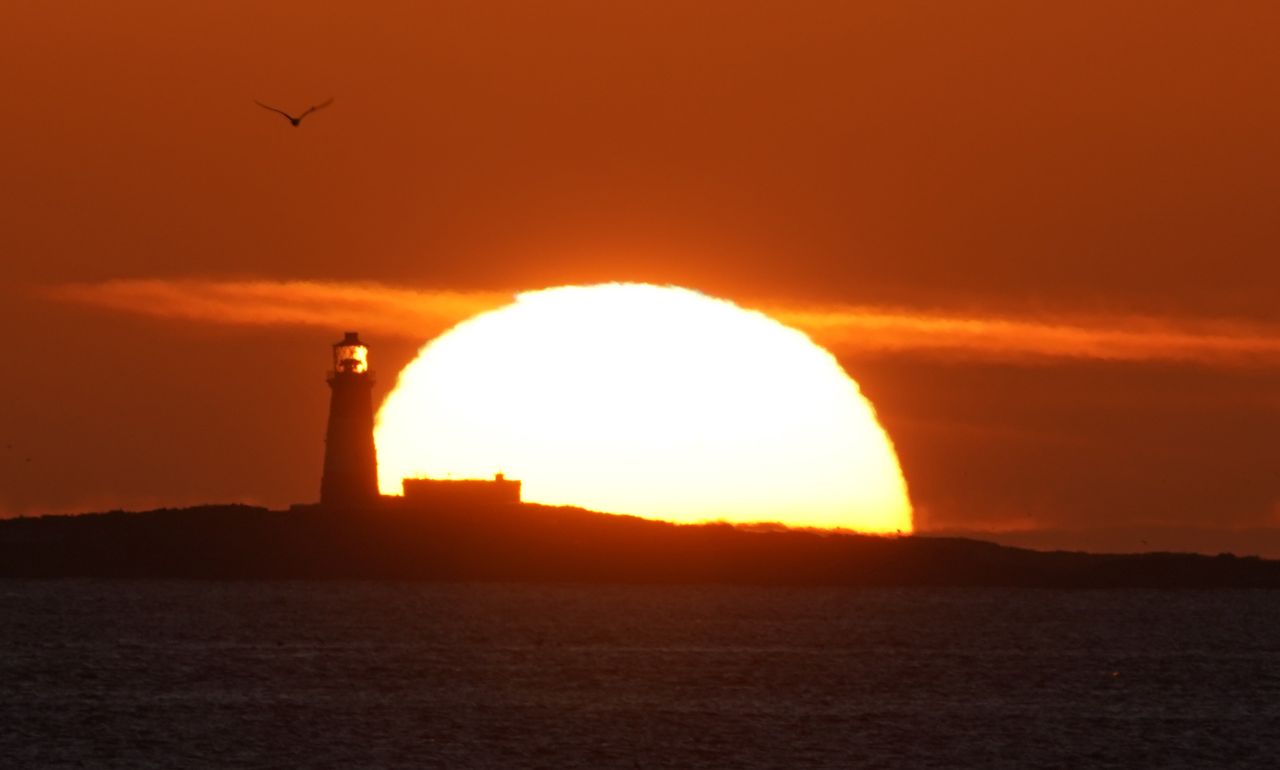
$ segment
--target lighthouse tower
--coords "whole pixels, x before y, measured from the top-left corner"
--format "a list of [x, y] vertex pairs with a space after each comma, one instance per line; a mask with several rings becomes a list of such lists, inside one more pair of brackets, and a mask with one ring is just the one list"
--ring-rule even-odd
[[377, 464], [373, 433], [373, 417], [371, 391], [374, 383], [373, 375], [368, 369], [368, 348], [360, 341], [357, 332], [347, 332], [341, 341], [333, 345], [334, 365], [327, 378], [331, 393], [321, 491], [321, 504], [328, 506], [358, 506], [378, 500]]

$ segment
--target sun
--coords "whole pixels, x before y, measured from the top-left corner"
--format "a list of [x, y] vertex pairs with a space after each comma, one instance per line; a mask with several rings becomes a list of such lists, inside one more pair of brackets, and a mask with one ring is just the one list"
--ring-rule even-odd
[[524, 500], [681, 522], [765, 522], [881, 533], [912, 530], [911, 505], [894, 449], [868, 402], [834, 357], [803, 334], [760, 313], [686, 289], [639, 284], [558, 287], [519, 295], [513, 304], [472, 317], [430, 342], [401, 374], [378, 414], [375, 434], [381, 493], [399, 495], [403, 477], [486, 478], [498, 471], [523, 481]]

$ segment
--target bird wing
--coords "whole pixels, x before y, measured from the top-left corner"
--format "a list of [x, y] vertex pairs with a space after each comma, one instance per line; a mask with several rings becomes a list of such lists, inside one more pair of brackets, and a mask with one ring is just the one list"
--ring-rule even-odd
[[275, 112], [284, 116], [291, 121], [296, 119], [292, 115], [282, 110], [255, 100], [253, 101], [259, 106], [265, 109]]
[[298, 118], [300, 120], [311, 113], [329, 106], [334, 101], [333, 97], [319, 104], [311, 106], [301, 114]]

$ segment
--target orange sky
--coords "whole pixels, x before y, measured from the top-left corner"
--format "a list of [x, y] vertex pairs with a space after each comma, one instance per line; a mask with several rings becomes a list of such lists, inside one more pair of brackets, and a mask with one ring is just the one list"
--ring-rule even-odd
[[[1131, 2], [502, 2], [317, 4], [294, 2], [52, 4], [19, 0], [7, 5], [0, 31], [3, 143], [0, 147], [0, 315], [6, 326], [11, 374], [0, 387], [0, 513], [247, 500], [277, 505], [316, 498], [323, 430], [326, 348], [343, 326], [229, 324], [129, 313], [66, 298], [58, 287], [130, 280], [199, 287], [210, 282], [360, 282], [400, 291], [491, 296], [564, 283], [627, 279], [681, 284], [763, 308], [862, 314], [833, 348], [873, 401], [898, 447], [924, 529], [1194, 526], [1205, 530], [1280, 525], [1280, 367], [1273, 349], [1280, 322], [1280, 50], [1274, 43], [1280, 12], [1273, 3]], [[861, 344], [868, 316], [1015, 324], [994, 355], [990, 345]], [[1124, 355], [1045, 355], [1047, 327], [1123, 334]], [[1167, 334], [1245, 338], [1262, 347], [1246, 355], [1169, 355]], [[377, 368], [390, 375], [406, 362], [422, 339], [370, 333]], [[295, 109], [334, 96], [335, 104], [296, 129], [252, 104], [254, 98]]]

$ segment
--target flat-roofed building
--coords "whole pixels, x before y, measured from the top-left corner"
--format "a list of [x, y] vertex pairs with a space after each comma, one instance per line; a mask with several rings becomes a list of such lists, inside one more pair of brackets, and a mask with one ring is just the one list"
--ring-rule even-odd
[[506, 479], [502, 473], [497, 473], [493, 479], [447, 479], [407, 478], [402, 481], [405, 504], [414, 507], [440, 507], [455, 508], [498, 505], [503, 504], [517, 504], [521, 502], [521, 481]]

